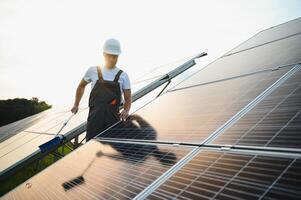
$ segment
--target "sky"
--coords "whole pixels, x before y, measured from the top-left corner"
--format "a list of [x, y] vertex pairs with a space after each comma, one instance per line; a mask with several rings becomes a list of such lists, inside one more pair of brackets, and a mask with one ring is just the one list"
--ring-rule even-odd
[[[121, 42], [122, 54], [117, 65], [129, 74], [132, 84], [146, 72], [154, 68], [204, 51], [208, 53], [207, 57], [198, 61], [199, 65], [205, 65], [252, 36], [262, 30], [296, 18], [301, 17], [301, 0], [295, 0], [222, 0], [185, 0], [181, 1], [169, 0], [151, 0], [147, 1], [131, 0], [124, 1], [112, 0], [108, 1], [94, 0], [0, 0], [0, 99], [37, 97], [51, 104], [73, 104], [76, 87], [87, 69], [91, 66], [103, 63], [102, 46], [105, 40], [109, 38], [116, 38]], [[86, 95], [90, 92], [88, 88]]]

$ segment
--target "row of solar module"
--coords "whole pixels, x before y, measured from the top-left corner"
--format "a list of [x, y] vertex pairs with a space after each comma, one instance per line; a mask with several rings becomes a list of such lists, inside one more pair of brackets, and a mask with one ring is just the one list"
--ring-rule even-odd
[[300, 18], [297, 18], [297, 19], [278, 25], [262, 31], [258, 33], [257, 34], [241, 44], [237, 47], [230, 51], [223, 56], [227, 56], [242, 52], [243, 51], [249, 50], [253, 48], [271, 43], [276, 41], [285, 39], [294, 36], [298, 34], [301, 34], [301, 22]]
[[[24, 122], [17, 123], [15, 126], [11, 126], [7, 128], [2, 128], [0, 135], [7, 138], [0, 143], [0, 171], [2, 172], [22, 160], [29, 156], [38, 150], [38, 146], [51, 139], [52, 139], [61, 127], [63, 123], [70, 115], [70, 105], [64, 106], [57, 106], [33, 117], [35, 119], [26, 125]], [[189, 57], [181, 59], [175, 62], [167, 64], [148, 73], [142, 77], [144, 79], [133, 85], [133, 93], [134, 93], [146, 86], [160, 77], [162, 77], [177, 65], [183, 64], [188, 59], [192, 59], [193, 55]], [[81, 102], [81, 108], [77, 114], [73, 117], [62, 131], [61, 134], [64, 135], [82, 125], [86, 120], [88, 113], [87, 103], [88, 99], [88, 95], [85, 95]], [[161, 86], [137, 101], [133, 103], [132, 108], [133, 111], [137, 110], [146, 104], [151, 100], [154, 99], [167, 84]], [[181, 74], [177, 79], [180, 80], [192, 73], [188, 70], [185, 74]], [[169, 84], [167, 88], [171, 87], [177, 83], [177, 80], [173, 80], [171, 84]], [[79, 142], [83, 139], [85, 135], [80, 135]], [[85, 93], [88, 94], [89, 90]]]
[[[192, 146], [133, 143], [126, 143], [110, 141], [94, 141], [74, 153], [39, 175], [20, 186], [13, 192], [9, 193], [6, 197], [18, 198], [18, 194], [25, 198], [70, 198], [129, 199], [133, 198], [145, 189], [144, 193], [151, 199], [168, 199], [175, 198], [184, 199], [237, 198], [254, 199], [279, 197], [286, 198], [298, 198], [300, 194], [300, 155], [295, 157], [291, 154], [278, 155], [261, 152], [252, 153], [253, 150], [241, 152], [222, 152], [215, 149], [198, 148], [193, 150]], [[300, 107], [290, 103], [300, 102], [299, 94], [292, 91], [297, 91], [301, 84], [301, 73], [299, 69], [287, 80], [256, 106], [266, 105], [266, 101], [277, 99], [273, 106], [262, 110], [270, 113], [281, 105], [295, 108], [300, 111]], [[135, 121], [131, 127], [125, 127], [118, 129], [126, 139], [130, 133], [135, 133], [137, 137], [146, 133], [151, 139], [156, 139], [155, 129], [139, 115], [134, 115]], [[189, 156], [194, 150], [191, 161], [178, 171], [174, 170], [175, 174], [152, 193], [146, 189], [154, 183], [156, 179], [179, 163], [181, 159]], [[261, 91], [266, 88], [293, 68], [288, 66], [284, 72], [274, 71], [268, 73], [276, 73], [271, 80], [265, 79], [268, 84]], [[151, 107], [156, 101], [161, 101], [166, 94], [140, 110]], [[167, 147], [181, 149], [180, 153], [166, 149]], [[261, 116], [268, 117], [265, 113], [260, 111], [259, 121], [264, 121]], [[291, 115], [285, 120], [292, 122], [295, 118]], [[272, 128], [271, 133], [272, 137], [279, 133]], [[289, 113], [295, 111], [285, 108], [280, 110], [285, 110]], [[67, 173], [72, 167], [76, 162], [76, 168]], [[224, 133], [217, 138], [224, 137], [229, 129]], [[191, 130], [186, 130], [187, 139]], [[181, 94], [183, 90], [171, 92]], [[182, 144], [186, 140], [179, 140]], [[79, 161], [83, 166], [78, 166]], [[198, 86], [192, 89], [197, 90]], [[281, 128], [286, 127], [281, 124]]]
[[[301, 74], [300, 65], [296, 65], [283, 68], [276, 71], [272, 71], [225, 81], [182, 90], [178, 90], [167, 93], [147, 106], [139, 110], [127, 121], [111, 129], [98, 137], [115, 139], [163, 141], [177, 143], [194, 143], [201, 144], [216, 130], [247, 105], [271, 85], [283, 76], [290, 73], [293, 69], [297, 70], [294, 74], [267, 96], [252, 109], [238, 120], [233, 126], [228, 129], [211, 143], [216, 144], [241, 145], [247, 145], [267, 147], [301, 148], [301, 125], [300, 121], [301, 111]], [[159, 112], [160, 118], [157, 117]]]
[[[91, 141], [38, 175], [22, 184], [14, 190], [3, 197], [3, 199], [133, 199], [139, 194], [148, 199], [245, 199], [267, 199], [271, 198], [296, 199], [300, 198], [301, 173], [301, 166], [300, 157], [293, 157], [271, 156], [264, 152], [253, 152], [227, 151], [216, 148], [206, 148], [178, 145], [154, 144], [92, 140]], [[178, 170], [176, 165], [186, 158], [188, 163]], [[161, 175], [169, 171], [171, 177], [164, 182]], [[157, 183], [162, 184], [157, 188], [153, 188], [154, 191], [148, 189], [151, 185]]]

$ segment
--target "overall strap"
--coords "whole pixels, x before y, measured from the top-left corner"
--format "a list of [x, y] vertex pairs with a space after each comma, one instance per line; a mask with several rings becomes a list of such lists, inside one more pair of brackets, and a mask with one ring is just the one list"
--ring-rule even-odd
[[123, 71], [121, 70], [120, 69], [116, 75], [115, 74], [114, 82], [118, 82], [120, 76]]
[[95, 66], [97, 67], [97, 71], [99, 80], [102, 80], [103, 82], [103, 76], [102, 75], [101, 68], [99, 66]]

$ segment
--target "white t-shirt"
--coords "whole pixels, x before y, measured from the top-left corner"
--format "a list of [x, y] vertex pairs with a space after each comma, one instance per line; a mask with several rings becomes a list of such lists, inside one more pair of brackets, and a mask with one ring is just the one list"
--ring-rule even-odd
[[[89, 83], [92, 82], [91, 84], [91, 88], [92, 90], [98, 78], [97, 66], [92, 66], [88, 68], [84, 75], [83, 79], [87, 82]], [[102, 74], [104, 80], [113, 81], [116, 75], [120, 69], [117, 67], [111, 68], [113, 69], [108, 69], [105, 67], [101, 66], [101, 70]], [[123, 71], [120, 75], [118, 82], [119, 82], [120, 86], [121, 94], [123, 94], [123, 90], [127, 89], [131, 89], [131, 85], [129, 77], [126, 72]], [[120, 98], [122, 98], [121, 101], [123, 101], [123, 97]]]

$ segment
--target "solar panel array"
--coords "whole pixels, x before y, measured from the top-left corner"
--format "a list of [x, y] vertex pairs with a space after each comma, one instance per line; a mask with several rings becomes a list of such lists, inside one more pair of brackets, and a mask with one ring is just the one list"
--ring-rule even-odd
[[149, 196], [148, 199], [225, 199], [298, 199], [301, 195], [300, 187], [301, 183], [301, 160], [299, 159], [273, 157], [253, 154], [250, 155], [203, 150], [192, 160], [176, 173]]
[[[153, 101], [152, 103], [136, 112], [134, 116], [129, 120], [112, 129], [101, 135], [101, 137], [110, 138], [124, 138], [129, 139], [152, 140], [175, 142], [195, 142], [200, 143], [206, 139], [211, 133], [223, 124], [232, 116], [240, 110], [273, 83], [288, 71], [291, 67], [287, 67], [276, 71], [270, 71], [228, 80], [185, 89], [168, 92], [161, 97]], [[143, 124], [139, 129], [133, 128], [135, 122]]]
[[301, 89], [301, 25], [301, 18], [261, 32], [203, 69], [199, 71], [138, 110], [126, 121], [99, 135], [94, 139], [5, 195], [2, 199], [162, 199], [300, 199], [301, 193], [301, 139], [300, 135]]

